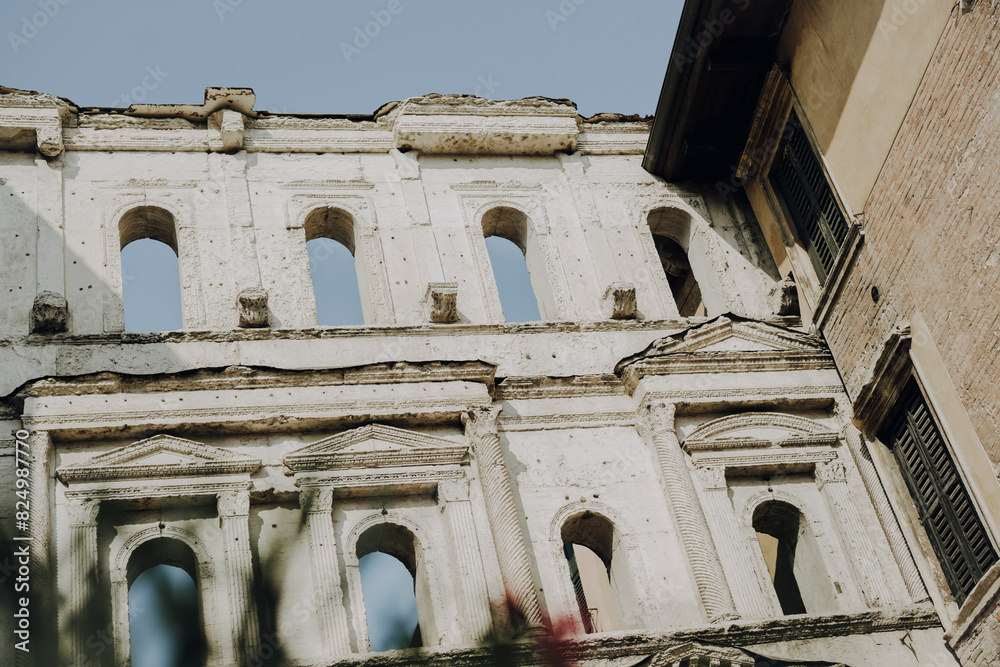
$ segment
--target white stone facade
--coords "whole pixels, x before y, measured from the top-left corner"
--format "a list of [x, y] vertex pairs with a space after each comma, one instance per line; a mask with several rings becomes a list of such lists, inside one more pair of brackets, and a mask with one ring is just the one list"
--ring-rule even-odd
[[[847, 417], [843, 385], [824, 344], [779, 310], [774, 263], [740, 208], [699, 187], [667, 184], [641, 170], [648, 123], [616, 116], [582, 119], [568, 103], [539, 99], [505, 102], [435, 95], [391, 104], [366, 118], [275, 115], [256, 112], [246, 89], [209, 89], [203, 106], [135, 106], [128, 112], [79, 109], [55, 97], [11, 91], [0, 96], [0, 222], [3, 232], [0, 325], [0, 418], [8, 431], [31, 433], [32, 608], [39, 638], [49, 617], [58, 626], [58, 663], [36, 657], [37, 664], [128, 664], [128, 587], [158, 539], [181, 547], [197, 580], [210, 665], [266, 665], [279, 645], [286, 665], [322, 665], [371, 659], [357, 560], [372, 546], [394, 553], [413, 567], [425, 659], [435, 663], [491, 664], [481, 639], [509, 622], [505, 597], [526, 623], [517, 664], [541, 664], [530, 643], [552, 620], [569, 619], [574, 635], [564, 650], [585, 665], [677, 664], [696, 655], [717, 664], [754, 664], [753, 654], [858, 665], [915, 664], [916, 651], [942, 665], [954, 664], [865, 447]], [[120, 249], [128, 240], [166, 234], [177, 247], [184, 330], [159, 334], [124, 333]], [[610, 577], [622, 631], [584, 636], [562, 541], [567, 524], [593, 515], [610, 525]], [[318, 327], [305, 242], [319, 233], [341, 240], [355, 254], [365, 327]], [[808, 614], [784, 618], [753, 528], [757, 508], [777, 501], [801, 514], [799, 583]], [[483, 237], [495, 233], [514, 240], [524, 251], [542, 322], [505, 324]], [[683, 248], [704, 299], [705, 317], [680, 317], [652, 235], [666, 235]], [[3, 441], [2, 480], [12, 489], [18, 447], [14, 439]], [[26, 659], [11, 648], [0, 662]]]

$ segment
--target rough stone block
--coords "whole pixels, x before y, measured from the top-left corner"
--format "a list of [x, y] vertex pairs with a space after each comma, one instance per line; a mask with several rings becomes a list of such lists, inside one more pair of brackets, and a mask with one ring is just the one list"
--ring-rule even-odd
[[68, 307], [67, 300], [61, 295], [48, 290], [37, 295], [32, 306], [30, 320], [32, 333], [61, 333], [67, 331], [68, 319]]
[[626, 319], [635, 319], [637, 315], [637, 302], [635, 286], [628, 282], [616, 282], [609, 286], [604, 295], [605, 308], [609, 319], [619, 320]]
[[458, 283], [429, 283], [424, 300], [424, 305], [427, 317], [431, 323], [453, 323], [458, 321], [457, 299], [458, 289]]
[[260, 288], [253, 288], [242, 291], [238, 296], [239, 314], [239, 326], [243, 328], [262, 328], [270, 326], [268, 307], [268, 293]]

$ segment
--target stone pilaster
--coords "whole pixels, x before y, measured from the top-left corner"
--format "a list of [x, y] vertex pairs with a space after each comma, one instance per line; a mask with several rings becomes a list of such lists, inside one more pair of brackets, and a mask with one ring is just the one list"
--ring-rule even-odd
[[97, 537], [100, 502], [92, 499], [70, 498], [68, 505], [70, 536], [70, 579], [68, 583], [69, 611], [68, 620], [71, 637], [71, 665], [89, 665], [87, 639], [95, 632], [93, 610], [104, 601], [98, 599], [98, 562]]
[[237, 665], [246, 665], [256, 657], [259, 641], [259, 625], [254, 594], [254, 582], [249, 533], [249, 490], [218, 495], [218, 509], [223, 535], [230, 607], [233, 647]]
[[881, 571], [880, 563], [858, 512], [851, 500], [847, 482], [845, 467], [840, 460], [817, 463], [815, 470], [815, 479], [820, 491], [832, 513], [852, 570], [867, 605], [872, 608], [894, 606], [894, 596], [886, 583]]
[[724, 466], [710, 466], [695, 469], [701, 486], [705, 515], [718, 539], [719, 556], [725, 567], [725, 573], [740, 611], [745, 618], [769, 618], [775, 616], [769, 595], [762, 590], [759, 579], [752, 565], [755, 561], [754, 555], [747, 550], [753, 546], [748, 544], [729, 499]]
[[911, 602], [922, 602], [930, 599], [885, 491], [860, 432], [851, 424], [845, 428], [845, 438], [865, 485], [883, 530], [887, 538], [891, 551], [903, 577]]
[[310, 542], [310, 552], [315, 599], [325, 655], [330, 659], [351, 654], [350, 636], [340, 577], [340, 566], [337, 553], [332, 516], [332, 489], [326, 488], [304, 487], [300, 495], [300, 503], [305, 514]]
[[709, 621], [714, 622], [739, 618], [714, 542], [676, 434], [674, 423], [675, 405], [667, 403], [647, 404], [640, 412], [640, 426], [652, 443], [659, 462], [668, 501], [677, 523], [684, 548]]
[[458, 569], [457, 584], [460, 589], [460, 600], [463, 613], [460, 623], [463, 638], [468, 643], [479, 642], [492, 628], [488, 594], [469, 493], [469, 483], [467, 479], [442, 481], [438, 487], [438, 499], [455, 552]]
[[514, 606], [523, 616], [528, 627], [540, 627], [542, 623], [541, 610], [532, 574], [525, 536], [519, 520], [511, 483], [504, 459], [498, 431], [499, 406], [472, 409], [463, 415], [466, 433], [477, 459], [488, 517], [496, 548], [502, 577], [507, 594]]

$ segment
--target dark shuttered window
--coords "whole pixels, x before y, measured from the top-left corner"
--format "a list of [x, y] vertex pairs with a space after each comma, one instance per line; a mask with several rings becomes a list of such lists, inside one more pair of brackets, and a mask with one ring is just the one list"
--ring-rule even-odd
[[786, 139], [772, 172], [775, 183], [784, 200], [794, 222], [801, 241], [805, 245], [821, 281], [825, 282], [847, 237], [848, 223], [836, 200], [831, 187], [811, 146], [800, 121], [793, 110], [787, 125], [785, 133]]
[[938, 426], [918, 386], [911, 380], [895, 408], [884, 440], [892, 448], [903, 476], [917, 508], [920, 520], [926, 530], [956, 601], [961, 605], [977, 582], [998, 558], [978, 516]]

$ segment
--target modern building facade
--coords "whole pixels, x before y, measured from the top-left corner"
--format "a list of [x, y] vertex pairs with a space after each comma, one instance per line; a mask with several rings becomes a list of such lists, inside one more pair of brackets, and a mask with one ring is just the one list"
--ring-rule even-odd
[[[830, 351], [815, 329], [814, 302], [785, 279], [788, 259], [776, 253], [749, 203], [700, 180], [678, 185], [642, 169], [651, 122], [612, 115], [581, 118], [571, 103], [537, 98], [502, 102], [459, 96], [425, 96], [387, 105], [370, 116], [307, 116], [258, 112], [247, 89], [208, 89], [203, 105], [135, 105], [128, 110], [86, 109], [48, 95], [9, 90], [0, 95], [0, 216], [4, 233], [0, 355], [5, 487], [25, 489], [27, 510], [5, 501], [4, 540], [12, 564], [25, 550], [31, 594], [11, 598], [2, 629], [32, 651], [4, 644], [4, 664], [128, 665], [130, 652], [129, 588], [149, 568], [165, 563], [185, 570], [198, 590], [197, 626], [209, 665], [557, 664], [556, 658], [584, 665], [957, 664], [944, 636], [953, 627], [908, 524], [899, 521], [901, 494], [882, 480], [887, 458], [877, 459]], [[121, 251], [141, 238], [160, 241], [177, 255], [183, 328], [144, 335], [125, 331]], [[372, 655], [358, 561], [374, 551], [394, 556], [413, 574], [422, 650]], [[314, 290], [342, 287], [312, 284], [306, 244], [324, 237], [353, 254], [364, 326], [317, 326]], [[506, 323], [485, 239], [496, 235], [516, 244], [524, 258], [541, 321]], [[30, 610], [30, 635], [17, 618]]]

